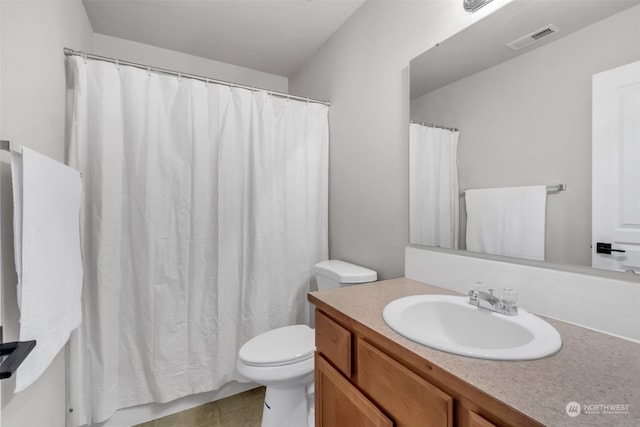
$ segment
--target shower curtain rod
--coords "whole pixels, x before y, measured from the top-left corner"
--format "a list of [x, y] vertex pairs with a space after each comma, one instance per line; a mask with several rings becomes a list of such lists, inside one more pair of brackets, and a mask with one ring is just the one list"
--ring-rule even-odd
[[234, 83], [192, 74], [175, 71], [143, 64], [117, 59], [75, 50], [68, 48], [64, 48], [64, 56], [79, 56], [83, 58], [102, 61], [129, 66], [149, 71], [153, 71], [159, 73], [202, 81], [207, 83], [211, 83], [240, 88], [255, 91], [263, 91], [277, 97], [320, 104], [330, 106], [330, 102], [297, 96], [275, 91]]
[[435, 124], [431, 123], [423, 122], [414, 120], [410, 120], [410, 123], [417, 124], [427, 127], [437, 128], [451, 131], [456, 132], [458, 131], [458, 128], [448, 127]]

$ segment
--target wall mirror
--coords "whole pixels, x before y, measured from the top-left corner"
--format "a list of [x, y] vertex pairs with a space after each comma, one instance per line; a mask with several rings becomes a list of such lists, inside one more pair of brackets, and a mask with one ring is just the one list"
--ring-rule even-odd
[[[525, 194], [520, 215], [526, 225], [510, 236], [521, 242], [523, 237], [542, 234], [542, 257], [522, 257], [544, 261], [550, 265], [598, 267], [627, 272], [626, 278], [640, 274], [640, 172], [635, 171], [640, 163], [640, 71], [640, 0], [619, 1], [513, 0], [495, 12], [413, 59], [410, 65], [410, 240], [411, 244], [518, 257], [518, 252], [506, 253], [477, 250], [475, 238], [491, 240], [494, 228], [482, 226], [501, 217], [502, 213], [487, 216], [483, 208], [498, 209], [505, 199], [504, 191], [512, 189], [538, 191]], [[592, 192], [606, 193], [605, 209], [613, 216], [615, 237], [594, 235], [592, 220], [602, 222], [599, 212], [592, 213]], [[616, 139], [615, 147], [598, 148], [591, 138]], [[596, 253], [596, 240], [611, 244], [609, 253]], [[531, 217], [543, 218], [543, 229], [530, 226]], [[484, 192], [478, 200], [475, 189], [497, 189], [503, 193]], [[541, 209], [539, 202], [540, 187], [545, 189]], [[619, 163], [599, 165], [601, 159], [612, 160]], [[430, 138], [428, 148], [419, 141]], [[499, 224], [511, 224], [500, 218]]]

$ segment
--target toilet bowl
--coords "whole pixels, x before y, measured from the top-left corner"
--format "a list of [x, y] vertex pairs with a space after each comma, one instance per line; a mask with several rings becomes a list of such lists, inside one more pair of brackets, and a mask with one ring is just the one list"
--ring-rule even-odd
[[242, 376], [266, 387], [266, 391], [263, 412], [262, 427], [303, 427], [308, 425], [309, 410], [312, 396], [308, 396], [307, 389], [313, 382], [314, 368], [314, 330], [305, 325], [294, 325], [271, 330], [257, 336], [249, 341], [240, 349], [237, 364], [237, 370]]
[[[306, 325], [292, 325], [271, 330], [254, 337], [243, 345], [238, 353], [237, 370], [242, 376], [251, 381], [266, 386], [265, 400], [263, 410], [262, 427], [314, 427], [314, 396], [313, 392], [315, 339], [314, 330]], [[377, 280], [377, 273], [372, 270], [338, 260], [331, 260], [316, 264], [315, 271], [319, 290], [335, 288], [349, 284], [370, 282]]]

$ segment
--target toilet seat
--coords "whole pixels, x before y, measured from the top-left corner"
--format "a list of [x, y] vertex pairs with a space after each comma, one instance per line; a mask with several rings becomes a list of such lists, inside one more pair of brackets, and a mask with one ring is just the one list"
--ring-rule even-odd
[[243, 345], [239, 351], [239, 359], [245, 364], [250, 366], [267, 367], [281, 366], [288, 365], [304, 361], [313, 357], [315, 349], [315, 343], [314, 330], [306, 325], [293, 325], [274, 329], [261, 334], [253, 338]]

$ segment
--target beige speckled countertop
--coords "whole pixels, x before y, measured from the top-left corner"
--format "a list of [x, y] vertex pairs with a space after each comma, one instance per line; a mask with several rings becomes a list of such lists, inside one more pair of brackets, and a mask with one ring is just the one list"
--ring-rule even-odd
[[[402, 278], [309, 293], [309, 300], [321, 308], [340, 312], [368, 330], [381, 335], [451, 374], [483, 391], [516, 410], [547, 426], [627, 426], [640, 427], [640, 344], [552, 319], [544, 318], [557, 329], [563, 340], [562, 349], [553, 356], [533, 361], [490, 361], [455, 355], [429, 348], [405, 338], [389, 328], [382, 318], [383, 307], [391, 301], [404, 296], [418, 294], [456, 294], [448, 290], [408, 279]], [[592, 407], [595, 413], [585, 414], [585, 405], [628, 405], [628, 410], [621, 413], [612, 413], [600, 408]], [[568, 416], [564, 410], [569, 401], [582, 404], [582, 413], [574, 418]]]

